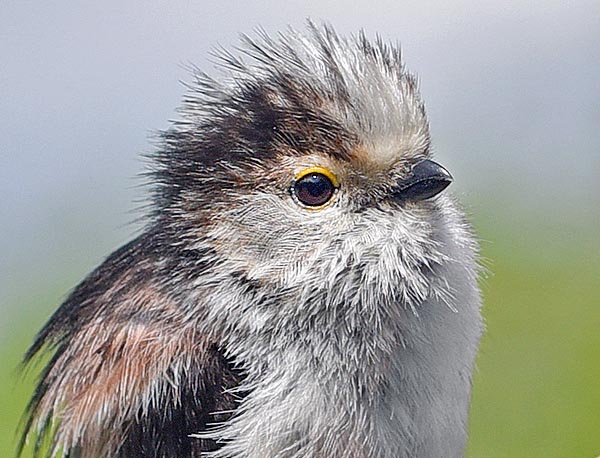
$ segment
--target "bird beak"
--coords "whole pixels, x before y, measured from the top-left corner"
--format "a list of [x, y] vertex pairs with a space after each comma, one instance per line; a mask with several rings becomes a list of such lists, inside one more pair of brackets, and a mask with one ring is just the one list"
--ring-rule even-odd
[[453, 180], [452, 176], [446, 169], [436, 162], [427, 159], [419, 162], [414, 165], [408, 177], [399, 181], [393, 192], [394, 197], [399, 200], [406, 200], [419, 201], [428, 199], [438, 194], [446, 188]]

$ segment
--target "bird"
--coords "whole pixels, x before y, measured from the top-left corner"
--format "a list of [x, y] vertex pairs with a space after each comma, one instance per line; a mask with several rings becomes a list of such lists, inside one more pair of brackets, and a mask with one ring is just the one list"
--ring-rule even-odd
[[130, 242], [113, 252], [74, 289], [35, 338], [24, 361], [50, 354], [28, 407], [21, 448], [33, 441], [34, 455], [79, 458], [105, 457], [318, 458], [456, 458], [464, 456], [475, 359], [483, 329], [478, 240], [462, 207], [447, 189], [454, 177], [433, 158], [430, 129], [417, 78], [406, 69], [399, 45], [360, 32], [341, 36], [332, 25], [310, 22], [304, 27], [271, 35], [261, 29], [243, 37], [235, 50], [215, 50], [216, 77], [195, 68], [176, 121], [160, 134], [147, 171], [149, 195], [143, 226]]

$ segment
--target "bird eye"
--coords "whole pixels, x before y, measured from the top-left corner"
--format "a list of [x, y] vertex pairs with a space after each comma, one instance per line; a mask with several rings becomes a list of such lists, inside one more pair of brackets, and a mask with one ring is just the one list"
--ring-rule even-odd
[[327, 169], [320, 167], [311, 167], [298, 174], [292, 186], [291, 191], [296, 200], [305, 206], [314, 208], [323, 206], [330, 202], [334, 195], [339, 185], [335, 176]]

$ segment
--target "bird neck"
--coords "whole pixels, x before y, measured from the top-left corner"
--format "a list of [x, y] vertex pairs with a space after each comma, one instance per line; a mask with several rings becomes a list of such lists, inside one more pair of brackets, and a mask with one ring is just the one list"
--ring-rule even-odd
[[[470, 375], [479, 332], [464, 337], [462, 330], [469, 320], [479, 330], [477, 310], [478, 296], [465, 292], [466, 309], [458, 313], [442, 301], [431, 298], [421, 303], [417, 313], [396, 298], [377, 298], [376, 302], [346, 301], [337, 303], [318, 295], [307, 296], [300, 291], [275, 293], [271, 292], [248, 298], [243, 308], [252, 311], [252, 319], [235, 317], [237, 307], [229, 307], [226, 320], [225, 350], [245, 368], [248, 377], [242, 389], [247, 395], [237, 415], [211, 435], [227, 443], [216, 457], [319, 456], [359, 458], [366, 457], [397, 458], [412, 456], [462, 456], [466, 435], [466, 421], [470, 395]], [[234, 300], [228, 304], [240, 304], [239, 296]]]

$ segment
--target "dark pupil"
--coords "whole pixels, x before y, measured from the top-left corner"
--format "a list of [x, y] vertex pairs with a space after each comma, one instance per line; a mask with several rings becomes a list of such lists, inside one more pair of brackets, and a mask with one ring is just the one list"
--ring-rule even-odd
[[297, 198], [304, 204], [308, 206], [319, 206], [324, 204], [329, 201], [333, 194], [335, 189], [331, 181], [325, 175], [318, 173], [312, 173], [299, 179], [294, 185], [294, 191]]

